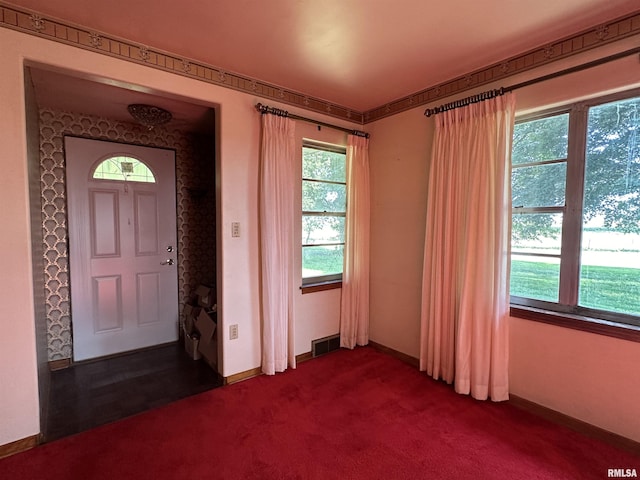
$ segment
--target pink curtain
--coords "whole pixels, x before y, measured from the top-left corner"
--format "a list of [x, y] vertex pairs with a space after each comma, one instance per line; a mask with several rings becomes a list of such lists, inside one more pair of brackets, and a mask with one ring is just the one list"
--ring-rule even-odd
[[436, 379], [453, 383], [458, 393], [469, 394], [477, 399], [508, 400], [508, 335], [507, 324], [509, 308], [509, 247], [511, 223], [510, 206], [510, 154], [514, 115], [515, 98], [511, 93], [500, 97], [441, 113], [435, 117], [436, 129], [429, 174], [422, 297], [420, 368]]
[[370, 224], [370, 192], [369, 181], [368, 138], [349, 134], [347, 146], [347, 203], [343, 279], [342, 284], [340, 331], [341, 346], [352, 349], [357, 345], [367, 345], [369, 338], [369, 246]]
[[259, 211], [260, 229], [262, 334], [262, 372], [269, 375], [284, 371], [288, 366], [295, 367], [293, 308], [293, 255], [296, 245], [293, 226], [295, 209], [293, 193], [298, 180], [295, 176], [295, 123], [288, 118], [264, 113], [262, 117], [262, 146], [261, 150]]

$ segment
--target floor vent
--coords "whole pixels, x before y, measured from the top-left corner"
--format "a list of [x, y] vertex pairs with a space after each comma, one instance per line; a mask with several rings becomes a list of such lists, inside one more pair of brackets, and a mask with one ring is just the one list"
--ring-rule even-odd
[[339, 349], [340, 347], [340, 334], [334, 335], [318, 339], [312, 341], [312, 357], [316, 357]]

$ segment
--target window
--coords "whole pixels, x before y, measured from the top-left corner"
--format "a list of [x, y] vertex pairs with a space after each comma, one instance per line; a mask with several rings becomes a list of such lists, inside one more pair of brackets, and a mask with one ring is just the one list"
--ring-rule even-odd
[[155, 177], [149, 168], [142, 162], [132, 157], [124, 156], [117, 156], [107, 158], [98, 164], [94, 171], [92, 178], [102, 180], [112, 180], [129, 181], [147, 183], [155, 183]]
[[346, 196], [346, 151], [344, 147], [317, 143], [304, 140], [302, 151], [302, 285], [341, 280], [343, 268], [343, 257], [345, 238]]
[[541, 116], [519, 120], [514, 129], [512, 160], [512, 256], [510, 293], [512, 304], [529, 306], [632, 325], [640, 325], [640, 97], [631, 98], [609, 97], [573, 106]]

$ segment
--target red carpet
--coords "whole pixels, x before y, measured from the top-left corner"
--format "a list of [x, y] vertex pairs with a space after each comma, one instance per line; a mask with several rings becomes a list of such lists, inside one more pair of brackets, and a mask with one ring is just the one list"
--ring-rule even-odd
[[0, 479], [112, 479], [437, 479], [605, 479], [609, 468], [635, 468], [640, 476], [640, 458], [552, 424], [506, 404], [480, 402], [454, 393], [449, 386], [433, 381], [406, 364], [367, 347], [349, 351], [342, 350], [299, 365], [298, 369], [271, 377], [264, 376], [195, 396], [162, 408], [0, 460]]

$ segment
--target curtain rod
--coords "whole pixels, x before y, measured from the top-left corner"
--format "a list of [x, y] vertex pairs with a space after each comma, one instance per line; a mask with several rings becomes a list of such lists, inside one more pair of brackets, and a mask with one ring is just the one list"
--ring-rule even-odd
[[424, 115], [428, 117], [443, 112], [466, 106], [475, 103], [491, 99], [504, 94], [506, 89], [501, 88], [484, 92], [448, 103], [441, 105], [437, 107], [425, 110]]
[[259, 103], [255, 105], [256, 110], [263, 114], [271, 114], [290, 118], [295, 120], [299, 120], [337, 130], [365, 138], [369, 138], [369, 134], [365, 132], [346, 128], [311, 119], [290, 113], [288, 111], [268, 106]]
[[518, 89], [573, 73], [595, 67], [601, 65], [635, 54], [640, 53], [640, 47], [636, 47], [631, 49], [608, 56], [589, 62], [535, 78], [527, 81], [498, 89], [485, 92], [448, 103], [432, 108], [427, 108], [424, 113], [425, 116], [429, 117], [435, 114], [476, 103], [493, 98]]

